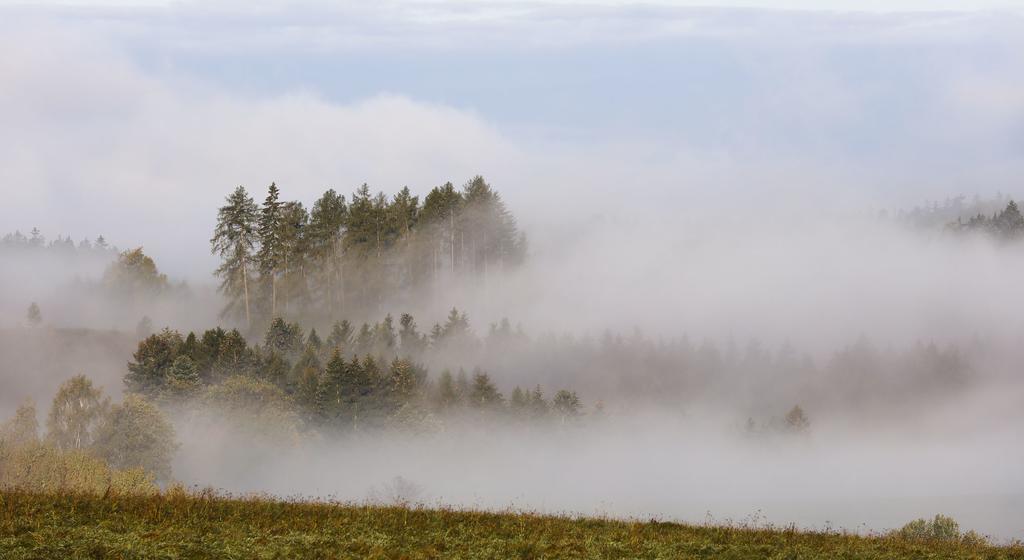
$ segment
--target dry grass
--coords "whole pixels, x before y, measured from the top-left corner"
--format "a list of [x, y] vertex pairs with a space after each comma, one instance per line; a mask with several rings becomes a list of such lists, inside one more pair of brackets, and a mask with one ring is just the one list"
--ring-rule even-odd
[[1024, 559], [1022, 546], [998, 547], [968, 542], [927, 542], [906, 540], [895, 536], [875, 537], [734, 526], [697, 526], [657, 522], [632, 522], [507, 513], [491, 513], [323, 503], [294, 502], [257, 498], [238, 498], [173, 491], [152, 496], [67, 494], [46, 494], [0, 491], [0, 559], [142, 558], [570, 558], [803, 558], [807, 559], [960, 558]]

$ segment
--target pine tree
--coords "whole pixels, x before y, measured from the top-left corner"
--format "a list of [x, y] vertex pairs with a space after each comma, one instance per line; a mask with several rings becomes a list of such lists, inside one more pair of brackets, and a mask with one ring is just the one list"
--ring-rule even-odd
[[394, 351], [397, 340], [397, 336], [394, 327], [392, 316], [388, 313], [382, 323], [378, 324], [375, 329], [375, 340], [376, 338], [375, 351], [378, 354], [386, 354], [391, 355]]
[[191, 396], [198, 389], [200, 380], [197, 367], [193, 359], [187, 355], [179, 355], [172, 363], [168, 371], [163, 384], [163, 396], [173, 399]]
[[563, 424], [569, 419], [578, 416], [581, 408], [581, 404], [579, 399], [575, 392], [571, 392], [567, 390], [559, 390], [556, 394], [553, 400], [552, 405], [553, 410], [558, 414], [561, 420]]
[[545, 399], [540, 385], [537, 385], [529, 396], [529, 408], [532, 416], [536, 418], [541, 418], [547, 415], [549, 411], [549, 405]]
[[160, 392], [166, 382], [176, 358], [182, 354], [183, 340], [179, 332], [166, 329], [160, 333], [152, 335], [140, 341], [132, 357], [132, 361], [127, 364], [128, 373], [124, 377], [124, 384], [129, 392], [141, 393], [153, 396]]
[[511, 395], [509, 403], [511, 411], [517, 414], [523, 413], [527, 408], [528, 404], [528, 400], [526, 395], [520, 387], [516, 386]]
[[997, 232], [1005, 238], [1009, 239], [1021, 236], [1024, 232], [1024, 219], [1015, 201], [1010, 200], [1004, 210], [997, 216], [993, 220], [993, 224]]
[[350, 323], [346, 320], [342, 320], [341, 322], [335, 323], [330, 334], [327, 339], [327, 346], [331, 349], [339, 349], [344, 352], [348, 349], [352, 342], [352, 328]]
[[444, 410], [449, 409], [459, 404], [461, 400], [459, 391], [455, 383], [450, 370], [444, 369], [439, 377], [437, 393], [437, 405], [439, 409]]
[[503, 397], [491, 381], [489, 375], [485, 372], [478, 370], [473, 374], [473, 382], [469, 400], [472, 405], [477, 408], [491, 408], [501, 405], [503, 401]]
[[247, 327], [252, 325], [250, 299], [249, 276], [258, 237], [257, 233], [258, 209], [255, 203], [243, 187], [239, 186], [226, 200], [226, 204], [219, 209], [217, 226], [211, 239], [211, 251], [222, 258], [222, 263], [215, 273], [222, 278], [220, 289], [228, 298], [228, 303], [221, 316], [237, 313], [238, 307], [242, 306]]
[[426, 340], [424, 336], [420, 335], [417, 331], [416, 324], [411, 314], [403, 313], [400, 318], [399, 341], [403, 355], [415, 358], [419, 357], [425, 348]]
[[348, 409], [350, 402], [354, 395], [353, 383], [350, 379], [350, 369], [339, 351], [335, 350], [326, 366], [323, 382], [321, 386], [321, 401], [323, 408], [323, 415], [329, 423], [336, 422], [343, 417], [344, 412]]
[[298, 303], [300, 307], [310, 304], [308, 290], [307, 273], [310, 263], [309, 214], [300, 202], [293, 201], [284, 203], [281, 210], [281, 225], [280, 238], [282, 263], [281, 264], [281, 279], [279, 288], [285, 315], [289, 312], [293, 303]]
[[269, 282], [271, 291], [271, 300], [270, 311], [271, 317], [277, 317], [277, 279], [279, 271], [285, 260], [285, 249], [282, 237], [284, 230], [282, 204], [279, 200], [279, 190], [274, 182], [268, 188], [268, 194], [263, 204], [258, 221], [258, 231], [260, 248], [256, 258], [260, 272], [265, 282]]
[[430, 228], [433, 240], [432, 247], [432, 277], [436, 279], [442, 260], [448, 258], [450, 272], [454, 275], [457, 265], [457, 240], [460, 224], [459, 218], [464, 201], [461, 195], [450, 182], [442, 186], [432, 189], [425, 198], [421, 218]]
[[313, 415], [318, 416], [322, 414], [321, 391], [320, 387], [321, 383], [320, 374], [319, 370], [311, 366], [307, 366], [301, 370], [295, 394], [297, 402]]
[[303, 337], [302, 330], [298, 323], [287, 324], [282, 318], [275, 318], [271, 323], [265, 335], [264, 344], [265, 348], [278, 353], [286, 357], [293, 358], [302, 350], [303, 342]]
[[392, 361], [390, 368], [389, 395], [392, 400], [392, 406], [397, 409], [413, 400], [418, 393], [420, 384], [413, 364], [407, 360], [397, 358]]
[[319, 352], [322, 347], [322, 341], [317, 333], [315, 328], [312, 328], [307, 338], [305, 347], [315, 352]]
[[344, 196], [340, 196], [331, 188], [313, 204], [308, 231], [308, 248], [312, 257], [320, 268], [320, 279], [324, 292], [324, 298], [329, 315], [334, 315], [336, 299], [342, 310], [345, 309], [344, 247], [342, 241], [348, 223], [348, 209]]

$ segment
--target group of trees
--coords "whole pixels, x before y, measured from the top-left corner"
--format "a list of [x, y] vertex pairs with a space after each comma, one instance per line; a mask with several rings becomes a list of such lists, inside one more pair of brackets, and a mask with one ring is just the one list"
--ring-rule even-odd
[[13, 418], [0, 425], [0, 486], [10, 486], [41, 490], [103, 490], [116, 489], [134, 491], [152, 489], [154, 481], [169, 481], [171, 473], [171, 461], [177, 447], [173, 427], [156, 405], [137, 395], [129, 395], [120, 403], [113, 403], [85, 376], [76, 376], [62, 384], [54, 397], [42, 436], [34, 402], [28, 401], [18, 408]]
[[920, 228], [931, 229], [944, 228], [949, 231], [960, 233], [973, 232], [982, 233], [1004, 240], [1012, 240], [1024, 237], [1024, 220], [1015, 199], [1001, 192], [990, 198], [984, 198], [978, 195], [969, 199], [963, 195], [917, 206], [909, 210], [901, 210], [896, 213], [896, 218], [899, 222]]
[[356, 330], [347, 320], [336, 323], [324, 339], [313, 329], [306, 334], [300, 325], [275, 318], [260, 344], [250, 344], [238, 330], [210, 329], [200, 335], [166, 330], [140, 341], [124, 379], [128, 391], [162, 402], [198, 402], [238, 411], [253, 406], [262, 408], [269, 402], [277, 403], [271, 415], [325, 431], [440, 422], [456, 414], [476, 414], [482, 417], [528, 419], [554, 418], [565, 422], [582, 414], [582, 405], [576, 393], [562, 389], [549, 401], [539, 385], [528, 391], [516, 386], [507, 400], [486, 371], [475, 367], [470, 374], [463, 368], [445, 369], [433, 380], [421, 360], [451, 344], [458, 345], [468, 339], [468, 318], [454, 309], [446, 323], [436, 327], [431, 335], [419, 333], [411, 316], [403, 315], [397, 328], [390, 316], [372, 326], [366, 323]]
[[87, 238], [83, 238], [76, 244], [70, 236], [57, 236], [54, 240], [48, 241], [38, 228], [33, 228], [27, 236], [19, 231], [6, 234], [0, 239], [0, 250], [9, 251], [49, 251], [54, 253], [100, 255], [104, 257], [112, 257], [118, 253], [118, 249], [108, 244], [102, 235], [91, 241]]
[[526, 249], [525, 240], [498, 193], [479, 176], [457, 189], [450, 183], [432, 189], [421, 202], [407, 187], [390, 197], [381, 192], [374, 195], [364, 183], [349, 199], [333, 190], [327, 191], [308, 209], [299, 201], [281, 201], [279, 188], [272, 182], [260, 206], [241, 185], [229, 195], [220, 210], [210, 247], [223, 260], [215, 273], [221, 280], [220, 289], [227, 298], [224, 315], [243, 319], [246, 325], [266, 324], [272, 317], [301, 315], [319, 317], [356, 316], [376, 311], [383, 300], [392, 296], [423, 297], [432, 289], [461, 276], [487, 282], [499, 277], [502, 270], [522, 261]]
[[980, 213], [974, 215], [965, 221], [959, 218], [956, 222], [949, 224], [948, 228], [954, 231], [963, 232], [982, 232], [1004, 240], [1012, 240], [1024, 237], [1024, 219], [1015, 201], [1010, 200], [1004, 209], [987, 215]]

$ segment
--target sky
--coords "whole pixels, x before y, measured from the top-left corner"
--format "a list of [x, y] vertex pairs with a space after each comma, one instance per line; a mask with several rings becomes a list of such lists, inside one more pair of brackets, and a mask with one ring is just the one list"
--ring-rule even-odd
[[629, 221], [674, 220], [681, 211], [696, 217], [735, 207], [754, 214], [769, 205], [799, 213], [822, 206], [848, 211], [907, 206], [958, 194], [1012, 192], [1020, 186], [1024, 147], [1024, 20], [1018, 1], [763, 2], [450, 2], [366, 3], [0, 2], [0, 120], [0, 182], [15, 186], [0, 212], [3, 229], [94, 237], [102, 233], [122, 247], [143, 245], [172, 276], [208, 281], [212, 260], [206, 253], [216, 205], [239, 183], [258, 194], [272, 181], [308, 204], [329, 186], [348, 193], [362, 183], [391, 192], [406, 184], [418, 194], [449, 180], [459, 184], [481, 173], [501, 192], [527, 229], [570, 228], [574, 221], [605, 217]]

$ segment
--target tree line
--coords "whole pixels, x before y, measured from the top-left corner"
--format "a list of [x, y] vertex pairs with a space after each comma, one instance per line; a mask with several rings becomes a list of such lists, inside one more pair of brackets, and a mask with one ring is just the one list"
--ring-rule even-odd
[[33, 228], [27, 236], [19, 231], [6, 234], [0, 239], [0, 249], [7, 251], [46, 251], [63, 254], [84, 254], [111, 257], [118, 254], [118, 249], [107, 242], [103, 235], [99, 235], [94, 241], [84, 237], [76, 244], [69, 235], [65, 236], [58, 235], [55, 239], [48, 241], [38, 228]]
[[948, 224], [947, 229], [958, 232], [975, 232], [984, 233], [1003, 240], [1014, 240], [1024, 237], [1024, 219], [1015, 201], [1011, 199], [1003, 210], [988, 215], [981, 213], [976, 214], [965, 220], [958, 218], [956, 222]]
[[530, 389], [515, 387], [507, 398], [484, 369], [445, 368], [433, 379], [420, 360], [428, 351], [468, 342], [468, 318], [454, 309], [448, 320], [428, 334], [419, 332], [411, 315], [403, 314], [397, 327], [390, 315], [373, 325], [366, 323], [356, 329], [347, 321], [338, 321], [324, 339], [314, 328], [307, 333], [298, 323], [288, 323], [280, 318], [273, 320], [260, 343], [250, 344], [239, 331], [220, 328], [185, 335], [168, 329], [141, 340], [124, 377], [127, 392], [165, 403], [196, 403], [272, 419], [289, 434], [309, 428], [330, 432], [399, 426], [421, 429], [442, 424], [443, 420], [466, 414], [493, 420], [554, 420], [565, 423], [583, 415], [583, 405], [575, 392], [563, 389], [549, 399], [539, 384]]
[[277, 184], [271, 183], [261, 206], [239, 185], [220, 208], [211, 243], [212, 252], [222, 259], [215, 272], [227, 301], [222, 315], [243, 320], [247, 326], [269, 322], [273, 317], [298, 315], [320, 317], [353, 316], [377, 311], [383, 300], [399, 295], [413, 298], [429, 296], [430, 291], [458, 278], [470, 278], [484, 283], [498, 280], [505, 269], [523, 261], [527, 244], [500, 195], [479, 175], [458, 189], [449, 183], [434, 188], [421, 200], [406, 187], [390, 197], [381, 191], [374, 195], [365, 183], [347, 199], [330, 188], [307, 209], [300, 201], [283, 201]]

